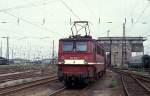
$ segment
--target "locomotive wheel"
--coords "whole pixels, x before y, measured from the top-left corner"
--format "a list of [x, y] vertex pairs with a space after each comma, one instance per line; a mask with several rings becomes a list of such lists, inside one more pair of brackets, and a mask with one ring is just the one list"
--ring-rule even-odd
[[87, 78], [85, 82], [87, 86], [90, 82], [88, 78]]
[[99, 72], [98, 75], [99, 78], [101, 78], [103, 74], [101, 73], [103, 72]]
[[64, 85], [68, 88], [70, 88], [72, 85], [72, 83], [68, 81], [67, 82], [66, 80]]
[[103, 75], [102, 73], [103, 76], [106, 72], [107, 71], [102, 71]]

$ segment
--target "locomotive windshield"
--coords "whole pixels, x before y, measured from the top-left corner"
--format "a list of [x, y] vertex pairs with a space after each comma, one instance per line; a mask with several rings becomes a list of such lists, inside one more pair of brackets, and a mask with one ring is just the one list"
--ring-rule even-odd
[[76, 42], [76, 51], [87, 51], [87, 42]]
[[63, 51], [72, 51], [73, 49], [73, 42], [64, 42], [63, 45], [64, 43], [63, 47]]
[[64, 42], [63, 45], [63, 51], [84, 51], [82, 52], [87, 51], [87, 42], [77, 42], [73, 41], [75, 42], [71, 41], [73, 42]]

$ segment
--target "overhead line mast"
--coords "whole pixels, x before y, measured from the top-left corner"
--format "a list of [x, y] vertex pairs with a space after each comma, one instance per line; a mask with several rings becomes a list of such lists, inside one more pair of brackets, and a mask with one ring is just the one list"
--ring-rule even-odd
[[126, 18], [125, 21], [123, 24], [123, 32], [122, 45], [122, 65], [125, 65], [127, 62], [127, 56], [126, 43], [126, 32], [125, 28], [126, 22]]

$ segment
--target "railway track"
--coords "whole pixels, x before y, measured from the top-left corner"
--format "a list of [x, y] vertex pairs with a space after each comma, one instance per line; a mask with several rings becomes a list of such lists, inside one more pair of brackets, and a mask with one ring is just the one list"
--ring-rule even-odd
[[136, 78], [130, 76], [124, 75], [121, 76], [122, 79], [123, 87], [125, 91], [126, 96], [150, 96], [150, 91], [148, 91], [148, 88], [147, 90], [144, 86], [143, 88], [143, 83], [139, 83]]
[[93, 84], [89, 85], [84, 88], [69, 88], [69, 89], [65, 87], [59, 89], [54, 91], [54, 92], [49, 93], [49, 95], [47, 96], [87, 96], [86, 91], [87, 93], [87, 91], [92, 85]]
[[[150, 68], [147, 68], [143, 69], [143, 72], [147, 72], [148, 73], [149, 72], [150, 74]], [[139, 71], [139, 69], [135, 68], [130, 68], [127, 70], [135, 71]]]
[[6, 74], [1, 74], [0, 77], [0, 83], [3, 83], [9, 81], [21, 79], [32, 77], [34, 77], [38, 75], [33, 73], [35, 73], [35, 71], [29, 71], [27, 72], [18, 72], [12, 73], [8, 74], [10, 73]]
[[35, 77], [39, 77], [42, 76], [40, 77], [47, 76], [51, 76], [55, 75], [51, 73], [52, 74], [48, 73], [48, 74], [40, 72], [40, 70], [35, 70], [33, 71], [18, 72], [13, 73], [1, 74], [0, 77], [0, 83], [3, 83], [9, 81], [21, 79], [31, 78]]
[[64, 90], [65, 91], [66, 88], [64, 87], [61, 88], [56, 90], [48, 94], [48, 96], [53, 96], [61, 94]]
[[47, 83], [58, 79], [57, 78], [56, 76], [52, 76], [50, 77], [45, 77], [41, 79], [35, 80], [28, 82], [26, 82], [12, 86], [8, 86], [3, 88], [0, 88], [0, 96], [3, 96], [9, 94], [13, 92], [16, 92], [27, 88], [39, 85]]
[[150, 78], [148, 77], [147, 77], [133, 73], [129, 72], [127, 72], [117, 69], [114, 70], [114, 71], [120, 74], [121, 74], [121, 79], [123, 86], [124, 91], [126, 96], [150, 96]]
[[73, 96], [86, 96], [86, 88], [84, 89], [79, 90], [81, 89], [67, 89], [64, 87], [65, 88], [61, 88], [57, 90], [56, 90], [48, 95], [49, 96], [65, 96], [63, 95], [68, 96], [70, 96], [70, 94]]

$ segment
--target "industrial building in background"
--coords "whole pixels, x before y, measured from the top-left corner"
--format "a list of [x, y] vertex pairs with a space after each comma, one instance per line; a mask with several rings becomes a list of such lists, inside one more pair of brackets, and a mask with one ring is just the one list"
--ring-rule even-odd
[[[105, 48], [106, 49], [107, 59], [109, 59], [109, 65], [124, 65], [128, 64], [129, 59], [132, 57], [132, 53], [135, 52], [133, 53], [137, 52], [143, 54], [144, 54], [144, 49], [143, 42], [147, 39], [144, 37], [125, 37], [125, 44], [124, 41], [124, 37], [99, 37], [98, 40]], [[125, 46], [125, 48], [122, 47]], [[125, 54], [127, 55], [122, 55]], [[127, 57], [124, 57], [125, 56]]]

